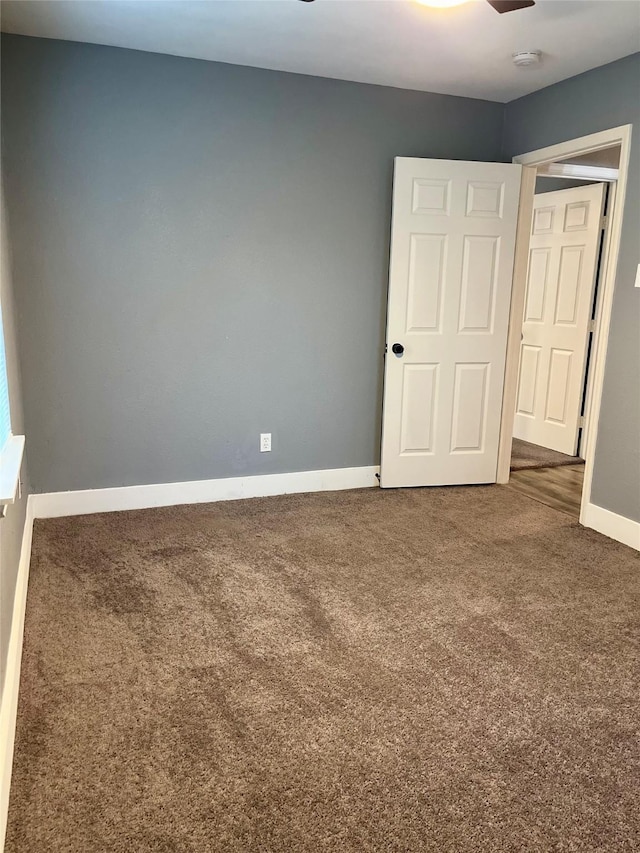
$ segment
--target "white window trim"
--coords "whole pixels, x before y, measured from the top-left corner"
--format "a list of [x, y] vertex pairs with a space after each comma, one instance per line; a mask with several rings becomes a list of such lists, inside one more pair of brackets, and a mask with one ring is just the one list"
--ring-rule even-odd
[[21, 467], [24, 450], [25, 436], [16, 436], [11, 434], [0, 452], [0, 506], [14, 503], [18, 495]]

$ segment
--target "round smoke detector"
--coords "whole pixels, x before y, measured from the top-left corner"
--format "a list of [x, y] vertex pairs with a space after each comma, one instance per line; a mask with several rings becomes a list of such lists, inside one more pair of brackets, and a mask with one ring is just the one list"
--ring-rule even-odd
[[512, 54], [513, 63], [519, 67], [527, 67], [539, 65], [541, 61], [541, 50], [531, 50], [529, 51], [519, 51]]

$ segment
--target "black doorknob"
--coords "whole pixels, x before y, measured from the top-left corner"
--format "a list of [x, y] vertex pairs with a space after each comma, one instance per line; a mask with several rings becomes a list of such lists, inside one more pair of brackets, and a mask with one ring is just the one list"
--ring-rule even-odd
[[402, 344], [398, 343], [394, 343], [392, 346], [392, 352], [397, 355], [399, 356], [403, 354], [404, 352], [404, 348]]

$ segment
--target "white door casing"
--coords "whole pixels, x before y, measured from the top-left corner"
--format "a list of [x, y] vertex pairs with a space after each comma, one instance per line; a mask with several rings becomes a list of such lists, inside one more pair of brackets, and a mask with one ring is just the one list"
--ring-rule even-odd
[[[511, 164], [395, 158], [383, 415], [381, 487], [495, 483], [501, 414], [504, 373], [521, 176], [521, 166]], [[393, 343], [405, 347], [402, 355], [393, 354]]]
[[602, 216], [605, 184], [594, 184], [535, 195], [529, 256], [514, 433], [516, 438], [571, 455], [576, 455], [577, 450], [589, 335], [602, 227]]

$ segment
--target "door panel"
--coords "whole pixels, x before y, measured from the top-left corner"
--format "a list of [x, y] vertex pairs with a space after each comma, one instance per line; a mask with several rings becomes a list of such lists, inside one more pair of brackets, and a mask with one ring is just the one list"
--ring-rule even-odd
[[499, 238], [484, 236], [465, 236], [463, 242], [463, 264], [461, 309], [458, 330], [462, 332], [492, 332], [495, 298], [495, 283], [497, 271], [497, 246]]
[[515, 437], [571, 455], [576, 455], [588, 341], [601, 231], [601, 221], [605, 184], [596, 184], [556, 192], [540, 194], [535, 197], [520, 363], [519, 383], [514, 431]]
[[532, 415], [535, 409], [535, 398], [536, 390], [538, 385], [537, 380], [540, 361], [540, 347], [536, 347], [528, 345], [523, 345], [521, 351], [520, 365], [521, 379], [518, 390], [518, 411], [524, 413]]
[[[395, 164], [384, 400], [381, 481], [383, 487], [495, 482], [504, 370], [521, 172], [518, 165], [396, 158]], [[394, 342], [405, 347], [401, 356], [391, 352]]]
[[545, 300], [547, 288], [550, 259], [550, 249], [546, 248], [531, 250], [525, 309], [525, 320], [529, 322], [542, 322], [544, 317]]
[[556, 325], [576, 325], [576, 312], [584, 251], [584, 246], [562, 246], [561, 251], [554, 321]]
[[550, 354], [545, 417], [547, 421], [563, 425], [567, 423], [567, 392], [571, 373], [572, 351], [552, 348]]
[[440, 315], [446, 244], [446, 235], [434, 235], [412, 234], [410, 248], [408, 309], [407, 330], [413, 332], [440, 331]]
[[401, 450], [402, 454], [411, 453], [432, 453], [433, 440], [437, 377], [438, 365], [434, 364], [404, 364], [403, 369], [403, 402], [401, 432]]
[[487, 413], [486, 408], [486, 391], [488, 380], [489, 364], [470, 363], [464, 364], [457, 363], [455, 366], [451, 453], [470, 452], [482, 453], [484, 447], [485, 426]]

